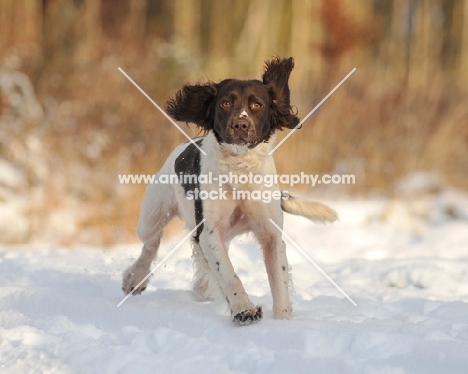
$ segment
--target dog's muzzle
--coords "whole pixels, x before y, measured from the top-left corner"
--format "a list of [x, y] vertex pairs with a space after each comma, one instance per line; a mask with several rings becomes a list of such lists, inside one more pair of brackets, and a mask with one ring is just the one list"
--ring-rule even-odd
[[252, 122], [247, 118], [237, 118], [232, 121], [229, 126], [228, 134], [232, 141], [232, 144], [243, 145], [254, 143], [257, 143], [256, 134], [255, 128]]

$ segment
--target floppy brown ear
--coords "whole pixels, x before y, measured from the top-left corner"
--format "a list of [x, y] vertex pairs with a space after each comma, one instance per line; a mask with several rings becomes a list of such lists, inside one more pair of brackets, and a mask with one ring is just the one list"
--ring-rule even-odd
[[270, 61], [266, 61], [265, 64], [264, 75], [263, 73], [262, 79], [264, 84], [269, 85], [273, 87], [277, 93], [282, 95], [282, 99], [289, 105], [289, 99], [290, 93], [288, 83], [289, 76], [294, 67], [294, 62], [293, 57], [280, 59], [281, 58], [277, 57]]
[[165, 108], [168, 114], [174, 119], [178, 121], [183, 121], [193, 123], [206, 131], [207, 131], [213, 128], [214, 118], [214, 108], [217, 92], [217, 85], [209, 81], [209, 83], [198, 85], [186, 85], [176, 93], [175, 98], [169, 99], [166, 103]]
[[292, 129], [300, 122], [298, 117], [293, 112], [290, 103], [290, 92], [288, 82], [290, 74], [294, 67], [294, 61], [292, 57], [288, 58], [281, 58], [277, 57], [272, 60], [265, 62], [265, 69], [262, 78], [263, 84], [268, 86], [268, 90], [271, 102], [271, 124], [273, 128], [281, 130], [284, 127]]

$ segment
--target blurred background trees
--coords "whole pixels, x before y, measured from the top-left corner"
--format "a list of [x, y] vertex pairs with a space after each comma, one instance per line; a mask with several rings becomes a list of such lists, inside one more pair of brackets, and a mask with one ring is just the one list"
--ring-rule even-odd
[[[220, 80], [228, 77], [260, 78], [264, 61], [274, 56], [294, 56], [296, 63], [290, 82], [293, 101], [303, 117], [355, 66], [358, 70], [276, 153], [278, 173], [355, 173], [358, 184], [337, 190], [336, 194], [389, 195], [396, 180], [417, 170], [438, 173], [447, 184], [468, 188], [468, 0], [255, 0], [1, 0], [0, 5], [0, 242], [26, 242], [112, 244], [135, 240], [135, 228], [144, 186], [121, 186], [117, 174], [156, 172], [175, 145], [186, 140], [117, 70], [120, 65], [160, 106], [185, 82]], [[308, 188], [303, 193], [319, 193]]]

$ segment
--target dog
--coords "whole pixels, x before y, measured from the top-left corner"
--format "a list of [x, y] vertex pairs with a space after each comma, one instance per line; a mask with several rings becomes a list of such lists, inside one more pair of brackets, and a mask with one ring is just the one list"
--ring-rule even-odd
[[[139, 294], [146, 289], [148, 279], [138, 285], [149, 273], [151, 265], [157, 253], [165, 226], [176, 216], [183, 218], [189, 229], [197, 229], [192, 239], [195, 274], [193, 286], [197, 300], [211, 300], [216, 292], [222, 293], [229, 306], [232, 321], [239, 325], [247, 325], [260, 321], [263, 316], [262, 307], [254, 304], [249, 298], [228, 256], [229, 243], [235, 236], [249, 232], [257, 239], [262, 249], [273, 300], [273, 315], [275, 319], [287, 319], [292, 317], [292, 306], [289, 295], [290, 279], [285, 244], [281, 238], [281, 231], [271, 223], [270, 218], [278, 227], [283, 228], [283, 211], [306, 217], [317, 222], [334, 222], [337, 218], [335, 211], [322, 204], [298, 199], [286, 194], [281, 194], [277, 185], [268, 186], [251, 183], [239, 183], [240, 176], [255, 175], [276, 175], [274, 160], [268, 153], [272, 150], [277, 130], [296, 128], [300, 122], [290, 103], [289, 77], [294, 65], [293, 58], [275, 58], [266, 62], [262, 80], [225, 79], [218, 83], [211, 82], [193, 85], [187, 84], [166, 102], [166, 111], [174, 120], [196, 124], [205, 135], [177, 147], [169, 157], [156, 177], [163, 175], [179, 176], [178, 181], [170, 184], [149, 184], [142, 203], [138, 227], [139, 238], [144, 243], [141, 254], [134, 264], [123, 273], [123, 289], [125, 294]], [[241, 189], [250, 192], [256, 190], [267, 191], [278, 197], [267, 202], [256, 199], [235, 198], [233, 193]], [[223, 186], [222, 192], [215, 181], [223, 175], [237, 176]], [[223, 199], [202, 199], [201, 190], [208, 195], [217, 192], [223, 195]], [[211, 181], [194, 179], [186, 181], [183, 176], [213, 176]]]

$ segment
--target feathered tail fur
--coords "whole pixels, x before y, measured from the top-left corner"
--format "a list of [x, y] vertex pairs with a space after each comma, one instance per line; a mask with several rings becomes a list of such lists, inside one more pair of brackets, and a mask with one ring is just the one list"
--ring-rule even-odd
[[295, 215], [299, 215], [309, 219], [317, 223], [322, 223], [333, 222], [338, 220], [338, 214], [332, 209], [323, 204], [317, 202], [309, 201], [304, 200], [287, 195], [283, 198], [281, 202], [281, 206], [282, 210], [288, 213]]

